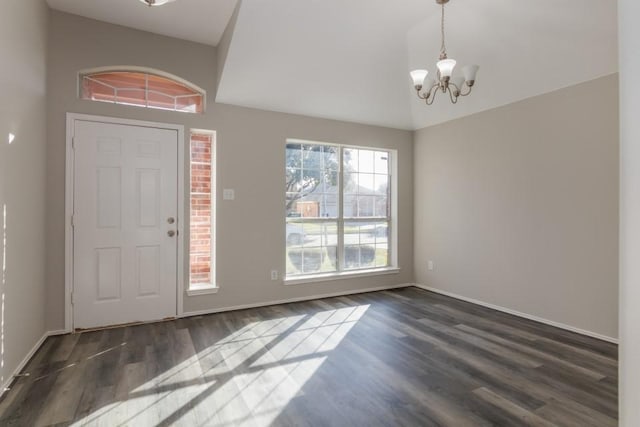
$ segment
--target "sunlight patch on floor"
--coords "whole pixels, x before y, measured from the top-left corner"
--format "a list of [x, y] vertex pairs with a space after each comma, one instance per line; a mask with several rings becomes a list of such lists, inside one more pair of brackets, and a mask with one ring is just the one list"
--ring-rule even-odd
[[[112, 399], [89, 415], [72, 425], [130, 425], [143, 426], [168, 425], [211, 426], [251, 425], [268, 426], [280, 415], [292, 399], [301, 395], [303, 387], [314, 375], [367, 310], [368, 304], [319, 312], [312, 315], [298, 315], [252, 322], [196, 354], [187, 358], [163, 372], [153, 363], [142, 362], [129, 364], [117, 382]], [[182, 344], [181, 333], [188, 334], [187, 329], [176, 330], [177, 342]], [[192, 342], [185, 338], [184, 343]]]

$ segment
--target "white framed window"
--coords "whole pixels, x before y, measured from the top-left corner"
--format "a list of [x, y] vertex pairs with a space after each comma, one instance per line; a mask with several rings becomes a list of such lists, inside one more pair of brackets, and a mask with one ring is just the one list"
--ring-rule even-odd
[[215, 292], [217, 288], [215, 281], [215, 172], [215, 132], [202, 130], [192, 130], [190, 137], [190, 262], [188, 295], [195, 295]]
[[317, 278], [386, 271], [396, 268], [396, 249], [394, 227], [396, 212], [395, 191], [395, 150], [359, 147], [297, 140], [287, 140], [285, 174], [286, 214], [286, 280], [292, 282], [307, 278]]

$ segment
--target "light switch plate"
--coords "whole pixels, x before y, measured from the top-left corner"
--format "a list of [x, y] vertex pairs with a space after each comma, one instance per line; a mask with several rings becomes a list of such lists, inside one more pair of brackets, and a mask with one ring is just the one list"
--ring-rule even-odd
[[235, 198], [235, 193], [234, 189], [223, 189], [223, 200], [234, 200]]

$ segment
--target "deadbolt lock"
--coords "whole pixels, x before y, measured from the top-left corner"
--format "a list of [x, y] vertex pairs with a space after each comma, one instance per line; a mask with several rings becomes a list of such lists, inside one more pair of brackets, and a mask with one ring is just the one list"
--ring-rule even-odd
[[175, 223], [175, 219], [173, 217], [169, 217], [167, 220], [168, 223], [171, 224]]

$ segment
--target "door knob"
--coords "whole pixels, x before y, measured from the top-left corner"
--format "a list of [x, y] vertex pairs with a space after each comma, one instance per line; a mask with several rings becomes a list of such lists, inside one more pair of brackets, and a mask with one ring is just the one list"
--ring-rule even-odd
[[171, 237], [175, 236], [176, 232], [173, 230], [169, 230], [167, 233], [169, 237]]

